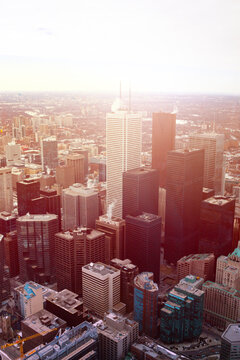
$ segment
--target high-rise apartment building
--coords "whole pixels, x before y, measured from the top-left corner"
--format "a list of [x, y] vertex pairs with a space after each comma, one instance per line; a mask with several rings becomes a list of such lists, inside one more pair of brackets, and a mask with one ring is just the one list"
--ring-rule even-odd
[[224, 330], [230, 323], [234, 323], [238, 321], [240, 317], [240, 293], [238, 290], [219, 284], [209, 281], [204, 283], [202, 288], [204, 292], [204, 318], [210, 325], [215, 326]]
[[85, 176], [84, 159], [84, 155], [74, 153], [67, 155], [67, 166], [72, 167], [73, 167], [74, 171], [74, 183], [84, 183]]
[[160, 336], [161, 340], [166, 343], [179, 343], [191, 340], [199, 337], [202, 331], [203, 312], [204, 292], [189, 284], [179, 283], [168, 295], [168, 299], [161, 311]]
[[56, 214], [36, 215], [28, 215], [19, 217], [17, 220], [17, 227], [18, 245], [19, 257], [20, 277], [22, 281], [32, 280], [40, 283], [52, 281], [55, 275], [55, 251], [54, 236], [58, 231], [58, 218]]
[[21, 146], [13, 141], [14, 142], [11, 142], [6, 145], [5, 146], [5, 152], [6, 156], [7, 166], [13, 166], [15, 162], [19, 161], [21, 157]]
[[146, 168], [145, 167], [130, 170], [123, 173], [123, 219], [127, 215], [131, 215], [135, 216], [140, 214], [144, 212], [150, 213], [158, 215], [158, 206], [159, 178], [158, 171], [154, 169]]
[[56, 272], [56, 276], [58, 288], [58, 292], [66, 288], [78, 294], [82, 295], [82, 267], [91, 262], [95, 262], [99, 261], [104, 263], [105, 259], [105, 234], [97, 230], [86, 228], [79, 228], [75, 230], [57, 233], [55, 236], [55, 252]]
[[62, 195], [63, 219], [63, 230], [73, 229], [78, 226], [83, 226], [87, 227], [94, 228], [96, 219], [98, 219], [99, 215], [99, 205], [98, 192], [94, 189], [85, 187], [79, 184], [75, 184], [67, 189], [64, 189]]
[[177, 277], [178, 281], [179, 281], [184, 278], [188, 275], [194, 275], [204, 279], [204, 281], [211, 280], [213, 280], [215, 264], [215, 259], [214, 254], [210, 253], [211, 254], [191, 254], [183, 257], [177, 261]]
[[144, 272], [137, 275], [134, 280], [134, 320], [139, 323], [139, 329], [140, 333], [144, 333], [152, 337], [157, 337], [157, 325], [158, 303], [158, 285], [153, 282], [153, 273], [149, 272]]
[[144, 213], [137, 216], [126, 216], [126, 257], [138, 266], [140, 272], [147, 271], [154, 273], [154, 279], [157, 283], [159, 281], [160, 267], [160, 256], [161, 234], [161, 218], [153, 214]]
[[212, 133], [207, 133], [205, 134], [194, 134], [190, 135], [190, 147], [197, 149], [204, 149], [204, 171], [203, 186], [209, 188], [214, 189], [215, 194], [224, 194], [224, 190], [223, 173], [223, 163], [224, 139], [224, 135], [220, 134]]
[[111, 217], [106, 214], [101, 216], [96, 221], [96, 229], [105, 233], [106, 248], [105, 249], [105, 258], [106, 264], [110, 264], [111, 259], [116, 258], [124, 259], [126, 240], [126, 227], [125, 220], [115, 217]]
[[112, 360], [114, 359], [119, 360], [124, 359], [130, 349], [131, 344], [137, 340], [138, 336], [138, 323], [132, 320], [126, 318], [117, 314], [110, 312], [105, 317], [104, 326], [98, 328], [99, 343], [100, 353], [101, 359], [108, 360]]
[[132, 264], [131, 260], [128, 259], [122, 260], [115, 258], [111, 260], [111, 266], [112, 266], [120, 270], [121, 274], [121, 302], [126, 304], [126, 309], [127, 313], [133, 311], [134, 299], [134, 278], [138, 275], [139, 271], [138, 267], [136, 265]]
[[218, 257], [217, 261], [216, 270], [216, 282], [235, 289], [240, 290], [240, 240], [238, 243], [238, 247], [231, 253], [227, 256], [223, 256]]
[[42, 167], [45, 172], [48, 169], [55, 169], [58, 165], [58, 147], [56, 137], [52, 136], [47, 138], [46, 138], [41, 141], [41, 153]]
[[240, 359], [240, 323], [235, 323], [237, 324], [230, 324], [224, 332], [221, 337], [221, 343], [220, 360], [236, 360]]
[[107, 206], [114, 202], [113, 215], [122, 218], [122, 211], [123, 185], [122, 175], [125, 171], [137, 168], [141, 165], [142, 128], [142, 122], [141, 115], [137, 113], [129, 112], [122, 107], [121, 104], [115, 108], [115, 106], [112, 107], [112, 112], [107, 114], [106, 119], [106, 138], [107, 158], [106, 162], [107, 196]]
[[221, 196], [215, 196], [202, 201], [201, 207], [200, 224], [200, 229], [199, 252], [213, 252], [216, 258], [222, 255], [227, 255], [232, 251], [233, 235], [234, 216], [235, 210], [235, 199]]
[[152, 118], [152, 168], [157, 169], [159, 173], [159, 183], [160, 187], [165, 187], [166, 183], [167, 159], [167, 152], [175, 149], [176, 118], [176, 113], [171, 113], [159, 112], [157, 113], [153, 113]]
[[7, 167], [3, 167], [5, 168], [0, 168], [0, 212], [3, 211], [11, 212], [13, 208], [13, 198], [12, 179], [11, 168]]
[[83, 300], [84, 305], [90, 310], [91, 310], [102, 316], [108, 311], [111, 310], [115, 311], [115, 307], [120, 303], [120, 271], [114, 267], [98, 262], [96, 263], [91, 263], [83, 266], [82, 271], [82, 278]]
[[7, 298], [10, 294], [10, 286], [8, 270], [6, 266], [5, 265], [4, 246], [4, 236], [0, 234], [0, 306], [2, 301], [7, 299]]
[[176, 263], [178, 259], [186, 255], [196, 253], [198, 249], [199, 233], [200, 211], [202, 196], [203, 168], [204, 154], [203, 150], [180, 150], [170, 151], [167, 158], [167, 171], [166, 194], [166, 211], [165, 234], [165, 257], [168, 262], [172, 263]]

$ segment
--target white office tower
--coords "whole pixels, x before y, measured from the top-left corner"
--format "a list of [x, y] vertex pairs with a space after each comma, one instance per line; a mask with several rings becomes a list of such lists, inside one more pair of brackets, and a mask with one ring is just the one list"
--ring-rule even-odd
[[15, 141], [13, 141], [9, 143], [5, 146], [5, 152], [7, 164], [7, 166], [13, 166], [15, 162], [20, 160], [21, 154], [21, 149], [20, 145], [15, 143]]
[[4, 211], [11, 212], [13, 208], [13, 196], [12, 183], [12, 179], [11, 168], [6, 167], [2, 167], [1, 169], [0, 167], [0, 212]]
[[142, 131], [142, 121], [141, 114], [132, 112], [126, 110], [119, 99], [112, 105], [112, 112], [106, 114], [106, 139], [107, 157], [106, 161], [107, 199], [107, 205], [114, 203], [112, 214], [114, 216], [122, 218], [122, 175], [125, 171], [140, 167], [141, 163]]
[[99, 202], [98, 193], [95, 189], [86, 187], [80, 184], [76, 183], [68, 188], [63, 190], [62, 195], [63, 219], [63, 229], [66, 230], [73, 229], [79, 226], [82, 226], [91, 228], [95, 228], [95, 222], [99, 215]]
[[190, 134], [190, 148], [201, 149], [205, 149], [204, 160], [204, 173], [203, 186], [215, 190], [215, 195], [222, 194], [224, 190], [223, 187], [223, 167], [224, 163], [223, 159], [224, 145], [224, 134], [208, 133], [203, 134]]

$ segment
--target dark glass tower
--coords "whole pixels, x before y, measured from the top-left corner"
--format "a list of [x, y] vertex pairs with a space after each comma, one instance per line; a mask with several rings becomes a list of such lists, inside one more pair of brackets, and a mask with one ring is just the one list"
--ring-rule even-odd
[[144, 213], [137, 216], [126, 216], [126, 257], [138, 266], [140, 272], [146, 271], [154, 273], [154, 281], [157, 282], [159, 281], [160, 266], [160, 254], [161, 232], [161, 218], [153, 214]]
[[179, 150], [171, 151], [168, 153], [167, 164], [166, 203], [165, 243], [165, 257], [168, 262], [172, 263], [176, 263], [178, 259], [186, 255], [197, 252], [198, 248], [199, 234], [200, 212], [202, 197], [203, 176], [204, 150], [184, 150]]
[[159, 178], [158, 171], [154, 169], [146, 168], [142, 167], [124, 172], [123, 175], [123, 217], [124, 219], [127, 215], [131, 215], [135, 216], [145, 212], [158, 215], [158, 206]]
[[161, 112], [157, 113], [153, 113], [152, 120], [152, 168], [159, 170], [159, 183], [160, 187], [165, 187], [166, 181], [167, 156], [168, 151], [174, 150], [175, 146], [176, 121], [176, 113], [168, 113]]

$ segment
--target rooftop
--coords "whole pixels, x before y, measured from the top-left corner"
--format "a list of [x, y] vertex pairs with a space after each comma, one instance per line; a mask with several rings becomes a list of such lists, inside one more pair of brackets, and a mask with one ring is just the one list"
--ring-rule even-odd
[[220, 206], [223, 206], [233, 201], [234, 199], [232, 197], [218, 196], [216, 195], [207, 199], [203, 200], [203, 202], [212, 204]]
[[212, 253], [207, 253], [203, 254], [192, 254], [185, 256], [178, 260], [178, 262], [187, 261], [189, 262], [194, 260], [198, 261], [196, 260], [207, 260], [214, 259], [214, 254]]
[[58, 219], [58, 216], [54, 214], [38, 214], [36, 215], [30, 214], [29, 213], [25, 215], [18, 218], [17, 221], [18, 222], [35, 221], [48, 221]]
[[16, 216], [11, 214], [12, 213], [10, 213], [6, 211], [2, 211], [0, 214], [0, 218], [4, 220], [15, 219], [16, 219]]
[[124, 174], [140, 175], [144, 173], [146, 174], [149, 173], [157, 173], [157, 171], [158, 170], [147, 167], [140, 167], [138, 168], [132, 169], [125, 172]]
[[28, 281], [30, 282], [27, 282], [23, 285], [21, 285], [14, 289], [14, 290], [19, 292], [23, 294], [27, 299], [29, 299], [35, 296], [36, 296], [36, 290], [42, 288], [41, 285], [40, 285], [32, 281]]
[[61, 326], [65, 325], [65, 321], [59, 318], [48, 311], [44, 309], [30, 316], [21, 322], [31, 328], [34, 332], [38, 333], [43, 332], [50, 330], [53, 330], [54, 328], [58, 328]]
[[135, 277], [134, 281], [134, 285], [135, 285], [140, 288], [145, 289], [149, 291], [158, 291], [158, 285], [150, 278], [153, 278], [153, 273], [149, 272], [142, 272]]
[[227, 328], [222, 335], [222, 339], [223, 339], [229, 342], [234, 343], [238, 343], [239, 346], [240, 342], [240, 323], [235, 323], [237, 324], [230, 324]]
[[100, 275], [104, 276], [110, 274], [108, 275], [113, 275], [113, 274], [118, 272], [119, 274], [119, 270], [109, 265], [104, 264], [100, 262], [96, 262], [98, 263], [91, 263], [84, 266], [83, 265], [83, 269], [86, 269], [91, 271], [94, 273], [100, 274]]
[[47, 299], [47, 301], [51, 302], [60, 307], [64, 309], [73, 314], [77, 312], [78, 310], [77, 308], [83, 304], [78, 298], [78, 295], [74, 293], [67, 289], [65, 289], [55, 294], [51, 294]]

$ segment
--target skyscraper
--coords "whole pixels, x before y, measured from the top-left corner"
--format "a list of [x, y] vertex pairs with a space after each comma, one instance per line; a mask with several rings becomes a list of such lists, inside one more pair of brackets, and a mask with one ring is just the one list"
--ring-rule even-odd
[[235, 207], [235, 199], [222, 196], [215, 196], [202, 201], [201, 205], [200, 228], [200, 233], [199, 252], [213, 252], [216, 258], [222, 255], [227, 255], [231, 252], [232, 248], [233, 238], [233, 230]]
[[234, 324], [229, 324], [227, 328], [224, 332], [221, 337], [221, 343], [220, 360], [227, 360], [231, 359], [232, 360], [236, 360], [240, 358], [240, 323], [236, 323]]
[[21, 154], [21, 149], [20, 145], [15, 143], [15, 141], [9, 143], [5, 146], [5, 150], [7, 163], [7, 166], [13, 166], [15, 162], [20, 160]]
[[105, 233], [93, 229], [85, 228], [79, 228], [75, 230], [57, 233], [55, 236], [55, 250], [56, 272], [58, 291], [60, 291], [66, 288], [82, 296], [82, 267], [91, 262], [95, 262], [99, 261], [104, 263], [105, 259]]
[[123, 172], [131, 169], [138, 168], [141, 164], [142, 127], [142, 122], [140, 114], [127, 111], [121, 104], [114, 103], [112, 107], [112, 112], [107, 114], [106, 119], [106, 136], [107, 158], [106, 164], [107, 166], [106, 172], [107, 186], [107, 206], [114, 202], [115, 202], [115, 206], [113, 210], [113, 215], [122, 218], [122, 176]]
[[94, 228], [96, 219], [99, 217], [99, 205], [98, 192], [92, 188], [88, 188], [83, 186], [79, 184], [74, 184], [67, 189], [64, 189], [62, 195], [63, 219], [63, 230], [73, 229], [78, 226], [84, 226]]
[[127, 171], [123, 173], [123, 219], [127, 215], [131, 215], [135, 216], [145, 212], [154, 214], [158, 215], [158, 208], [159, 178], [158, 171], [154, 169], [146, 168], [142, 167], [140, 168], [134, 169]]
[[60, 195], [57, 194], [57, 191], [49, 188], [47, 188], [43, 190], [40, 190], [40, 196], [44, 198], [46, 206], [46, 212], [51, 214], [55, 214], [58, 215], [58, 219], [59, 225], [58, 229], [60, 232], [61, 228], [61, 210]]
[[139, 323], [139, 332], [141, 333], [143, 332], [148, 335], [152, 337], [157, 337], [157, 328], [158, 298], [158, 285], [153, 282], [153, 274], [150, 272], [144, 272], [137, 275], [134, 280], [134, 320]]
[[152, 118], [152, 168], [159, 170], [159, 181], [160, 187], [165, 187], [166, 183], [167, 156], [168, 151], [174, 150], [175, 148], [176, 119], [176, 113], [169, 113], [160, 112], [156, 113], [153, 113]]
[[126, 216], [126, 257], [139, 267], [140, 272], [144, 271], [148, 271], [154, 273], [154, 279], [157, 283], [159, 281], [160, 265], [160, 256], [161, 234], [161, 218], [153, 214], [144, 213], [135, 217], [130, 215]]
[[110, 310], [115, 310], [115, 306], [120, 303], [120, 271], [114, 267], [106, 265], [100, 262], [95, 263], [90, 263], [82, 267], [82, 273], [83, 302], [88, 309], [94, 311], [101, 316], [105, 316], [103, 314]]
[[11, 212], [13, 208], [13, 196], [12, 183], [12, 179], [11, 168], [5, 167], [1, 168], [0, 169], [0, 212], [3, 211]]
[[84, 181], [85, 176], [84, 159], [84, 155], [74, 153], [67, 155], [67, 166], [71, 167], [72, 166], [74, 170], [74, 183], [83, 183]]
[[52, 136], [44, 139], [41, 142], [41, 151], [42, 167], [45, 172], [48, 168], [51, 169], [55, 169], [58, 165], [58, 153], [57, 142], [56, 137]]
[[0, 304], [1, 306], [1, 302], [7, 298], [10, 294], [10, 286], [8, 270], [6, 266], [5, 266], [4, 247], [4, 236], [0, 234]]
[[38, 213], [45, 213], [46, 211], [47, 210], [43, 207], [45, 206], [40, 195], [40, 182], [36, 179], [25, 179], [22, 181], [17, 182], [17, 192], [18, 208], [18, 212], [19, 216], [22, 216], [29, 212], [35, 212], [34, 210], [38, 211]]
[[224, 162], [223, 156], [224, 146], [224, 135], [213, 133], [207, 133], [205, 134], [194, 134], [190, 135], [190, 147], [197, 149], [204, 149], [204, 171], [203, 186], [209, 188], [214, 189], [216, 195], [220, 194], [224, 194], [224, 188], [223, 173], [222, 175]]
[[200, 213], [200, 209], [202, 198], [203, 167], [204, 155], [203, 150], [184, 150], [181, 149], [168, 152], [167, 165], [166, 200], [166, 212], [165, 235], [165, 257], [168, 262], [176, 263], [178, 259], [182, 258], [183, 256], [196, 253], [198, 249]]
[[17, 225], [18, 247], [19, 255], [20, 277], [23, 281], [32, 280], [40, 283], [52, 281], [52, 280], [55, 275], [55, 263], [54, 259], [55, 253], [54, 236], [58, 231], [58, 217], [54, 214], [47, 214], [45, 215], [28, 215], [22, 216], [17, 219]]
[[111, 217], [107, 215], [101, 215], [96, 222], [96, 229], [105, 233], [106, 248], [105, 249], [106, 264], [110, 264], [111, 259], [118, 258], [122, 259], [124, 258], [126, 242], [126, 227], [125, 220], [121, 219], [122, 218]]

